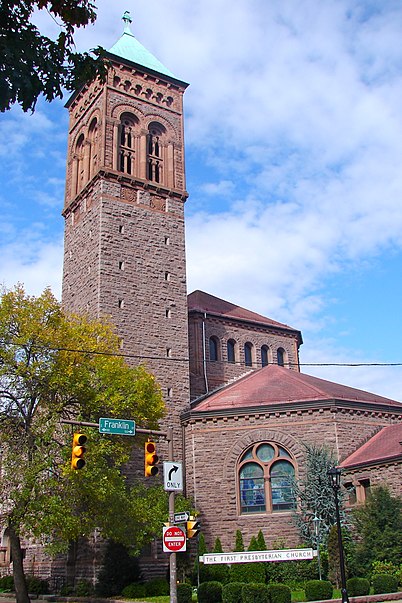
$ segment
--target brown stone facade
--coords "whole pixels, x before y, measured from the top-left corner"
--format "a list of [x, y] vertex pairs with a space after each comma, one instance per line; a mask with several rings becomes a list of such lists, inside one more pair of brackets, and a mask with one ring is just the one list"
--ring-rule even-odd
[[[339, 460], [345, 458], [362, 442], [366, 440], [391, 421], [402, 421], [402, 410], [388, 412], [381, 408], [358, 408], [357, 404], [338, 403], [334, 401], [326, 401], [319, 405], [306, 405], [304, 410], [300, 404], [285, 408], [279, 406], [251, 411], [246, 409], [238, 409], [230, 413], [206, 412], [197, 413], [196, 408], [183, 416], [185, 427], [185, 455], [187, 482], [187, 494], [193, 497], [200, 515], [207, 544], [212, 547], [216, 537], [220, 537], [224, 551], [233, 550], [236, 529], [240, 529], [246, 543], [262, 529], [268, 548], [276, 541], [281, 540], [288, 547], [297, 545], [298, 539], [291, 511], [264, 513], [241, 514], [239, 506], [239, 480], [237, 466], [242, 455], [249, 446], [257, 442], [273, 442], [283, 447], [295, 463], [297, 477], [304, 477], [304, 462], [303, 443], [325, 445], [334, 450]], [[391, 480], [395, 486], [394, 492], [399, 494], [402, 475], [401, 464]], [[381, 470], [373, 475], [373, 484], [387, 476]], [[348, 475], [342, 479], [348, 481]]]
[[[227, 318], [197, 311], [189, 311], [189, 344], [191, 399], [204, 395], [248, 372], [258, 369], [263, 365], [261, 351], [265, 346], [268, 363], [277, 363], [277, 349], [283, 350], [284, 365], [292, 370], [299, 370], [298, 350], [300, 343], [300, 333], [295, 330], [266, 325], [261, 323]], [[216, 339], [217, 358], [211, 358], [210, 347], [209, 343], [211, 338]], [[234, 345], [234, 358], [232, 362], [228, 358], [228, 343], [230, 339]], [[247, 365], [245, 355], [245, 344], [250, 344], [251, 362]]]

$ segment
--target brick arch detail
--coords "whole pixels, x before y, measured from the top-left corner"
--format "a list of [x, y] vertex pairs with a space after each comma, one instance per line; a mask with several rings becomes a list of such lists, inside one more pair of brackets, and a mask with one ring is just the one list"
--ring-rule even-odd
[[264, 428], [250, 430], [235, 441], [227, 453], [223, 465], [223, 478], [227, 479], [231, 477], [234, 468], [236, 467], [239, 456], [250, 446], [257, 442], [268, 441], [272, 441], [277, 443], [290, 451], [293, 457], [296, 461], [298, 465], [303, 458], [303, 450], [299, 443], [294, 437], [287, 433], [276, 430]]
[[84, 136], [85, 142], [88, 138], [89, 128], [94, 118], [96, 118], [98, 123], [99, 128], [102, 124], [102, 119], [100, 109], [96, 108], [86, 116], [85, 120], [81, 120], [80, 126], [71, 138], [70, 146], [73, 151], [76, 149], [77, 142], [82, 133]]

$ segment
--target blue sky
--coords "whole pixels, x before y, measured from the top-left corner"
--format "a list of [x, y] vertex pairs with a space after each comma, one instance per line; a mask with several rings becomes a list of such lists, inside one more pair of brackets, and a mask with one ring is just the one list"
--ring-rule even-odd
[[[201, 289], [303, 330], [304, 341], [300, 354], [302, 363], [402, 363], [401, 284], [402, 250], [402, 43], [402, 9], [399, 1], [293, 0], [127, 0], [123, 2], [98, 1], [97, 24], [76, 34], [77, 49], [86, 50], [100, 44], [109, 49], [122, 33], [121, 15], [130, 9], [134, 35], [179, 78], [191, 83], [185, 95], [186, 124], [187, 226], [188, 290]], [[49, 104], [39, 101], [35, 115], [24, 114], [17, 108], [0, 116], [0, 281], [9, 287], [20, 281], [35, 295], [48, 284], [59, 296], [62, 264], [64, 174], [68, 115], [63, 106], [66, 99]], [[303, 371], [402, 400], [402, 367], [364, 366], [357, 368], [306, 366]], [[57, 25], [42, 11], [34, 18], [49, 35], [57, 35]]]

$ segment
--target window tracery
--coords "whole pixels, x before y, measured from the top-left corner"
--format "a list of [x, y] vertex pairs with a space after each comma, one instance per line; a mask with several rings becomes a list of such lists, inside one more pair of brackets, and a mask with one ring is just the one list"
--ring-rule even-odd
[[164, 169], [163, 147], [162, 140], [165, 133], [165, 128], [160, 124], [156, 122], [152, 122], [149, 126], [147, 140], [147, 178], [152, 181], [158, 183], [162, 183], [164, 178], [163, 167]]
[[120, 124], [119, 156], [118, 166], [121, 172], [126, 173], [133, 176], [135, 172], [135, 152], [136, 130], [138, 123], [138, 119], [133, 115], [129, 113], [123, 113], [121, 117]]
[[293, 483], [295, 476], [295, 463], [288, 451], [282, 446], [274, 442], [260, 442], [252, 445], [241, 456], [238, 464], [239, 506], [241, 514], [270, 513], [292, 510], [296, 505]]

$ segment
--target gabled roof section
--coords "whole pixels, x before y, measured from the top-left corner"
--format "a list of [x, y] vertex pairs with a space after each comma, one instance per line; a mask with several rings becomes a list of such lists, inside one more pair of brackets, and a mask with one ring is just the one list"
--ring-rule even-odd
[[339, 466], [346, 469], [367, 465], [388, 462], [395, 460], [402, 460], [402, 423], [396, 423], [383, 428], [343, 461]]
[[258, 323], [263, 325], [275, 327], [289, 331], [293, 331], [301, 336], [300, 332], [285, 324], [278, 322], [229, 302], [199, 290], [197, 290], [188, 295], [188, 308], [189, 312], [200, 312], [224, 318], [235, 319], [248, 322]]
[[275, 365], [269, 365], [263, 368], [248, 374], [237, 381], [223, 388], [192, 403], [192, 411], [196, 413], [211, 412], [239, 411], [243, 409], [257, 409], [262, 407], [299, 405], [314, 403], [321, 404], [326, 401], [344, 401], [348, 403], [355, 403], [373, 405], [379, 405], [398, 410], [402, 413], [402, 403], [354, 388], [328, 381]]
[[177, 79], [169, 69], [168, 69], [154, 56], [135, 38], [130, 29], [130, 24], [132, 21], [127, 10], [122, 17], [125, 24], [124, 32], [117, 42], [107, 51], [109, 53], [128, 61], [144, 67], [152, 71], [169, 77], [170, 78]]

